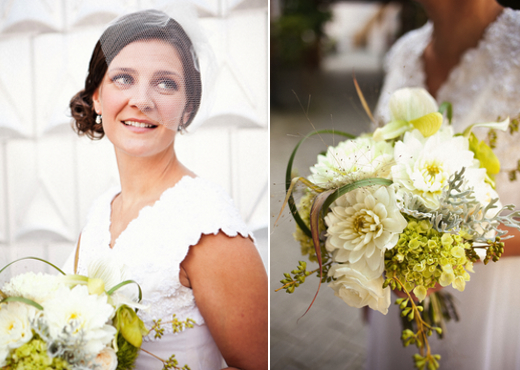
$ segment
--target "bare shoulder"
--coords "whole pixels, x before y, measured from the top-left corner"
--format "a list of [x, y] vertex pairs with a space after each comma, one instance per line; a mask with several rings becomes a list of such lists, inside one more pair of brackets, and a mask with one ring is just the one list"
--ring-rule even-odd
[[217, 235], [203, 235], [197, 245], [190, 247], [190, 249], [184, 263], [191, 265], [198, 261], [202, 262], [210, 260], [214, 261], [220, 261], [224, 266], [236, 263], [251, 263], [256, 265], [258, 263], [262, 264], [260, 257], [255, 245], [250, 238], [246, 238], [239, 235], [235, 237], [230, 237], [220, 231]]
[[221, 232], [216, 235], [204, 235], [197, 245], [191, 247], [186, 258], [181, 265], [185, 271], [200, 311], [228, 365], [241, 369], [267, 369], [268, 305], [268, 285], [266, 272], [259, 254], [251, 239], [240, 236], [230, 237]]

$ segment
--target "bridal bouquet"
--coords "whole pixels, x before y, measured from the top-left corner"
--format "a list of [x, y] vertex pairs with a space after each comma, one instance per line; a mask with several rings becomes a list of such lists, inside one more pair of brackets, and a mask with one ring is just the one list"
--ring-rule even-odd
[[[437, 300], [424, 304], [433, 288], [450, 286], [462, 292], [470, 278], [473, 263], [482, 258], [484, 263], [498, 260], [503, 252], [506, 231], [500, 229], [500, 224], [520, 229], [520, 223], [514, 219], [520, 212], [512, 212], [514, 205], [502, 206], [495, 190], [494, 176], [500, 170], [500, 163], [490, 147], [472, 132], [477, 126], [505, 130], [509, 127], [509, 118], [501, 122], [476, 124], [469, 127], [461, 134], [455, 134], [451, 127], [451, 105], [445, 103], [440, 106], [425, 90], [416, 88], [397, 90], [390, 99], [391, 122], [373, 132], [358, 137], [332, 130], [316, 131], [303, 138], [295, 148], [289, 160], [286, 177], [287, 195], [284, 205], [288, 204], [296, 222], [295, 239], [300, 242], [303, 254], [320, 265], [315, 271], [307, 271], [306, 262], [301, 261], [296, 269], [284, 276], [281, 289], [291, 293], [314, 272], [335, 291], [335, 295], [354, 308], [366, 306], [386, 314], [391, 301], [391, 289], [402, 292], [397, 300], [402, 315], [410, 324], [402, 332], [403, 345], [415, 344], [420, 352], [413, 356], [417, 369], [438, 369], [440, 356], [431, 353], [427, 338], [434, 332], [442, 333], [442, 321], [429, 319], [442, 316], [442, 304]], [[329, 133], [349, 138], [318, 156], [318, 163], [309, 169], [311, 174], [308, 178], [292, 177], [292, 164], [299, 146], [311, 135]], [[293, 196], [296, 183], [304, 183], [305, 189], [297, 208]], [[425, 315], [427, 309], [434, 314]]]
[[[55, 266], [46, 261], [30, 257], [42, 261], [56, 268], [62, 275], [55, 275], [29, 272], [12, 277], [0, 290], [0, 369], [9, 370], [66, 369], [81, 370], [86, 369], [115, 370], [132, 369], [144, 337], [152, 331], [156, 331], [156, 337], [160, 337], [162, 331], [160, 322], [155, 323], [154, 327], [148, 330], [136, 313], [136, 309], [146, 308], [138, 303], [141, 299], [141, 288], [134, 281], [124, 279], [124, 268], [116, 264], [101, 260], [91, 263], [88, 268], [88, 276], [68, 275]], [[168, 360], [162, 360], [166, 368], [176, 368], [177, 362], [173, 354]], [[194, 322], [188, 318], [186, 322], [174, 322], [176, 326], [192, 327]], [[126, 287], [129, 283], [137, 285], [137, 294]], [[10, 264], [1, 269], [0, 273], [7, 268]]]

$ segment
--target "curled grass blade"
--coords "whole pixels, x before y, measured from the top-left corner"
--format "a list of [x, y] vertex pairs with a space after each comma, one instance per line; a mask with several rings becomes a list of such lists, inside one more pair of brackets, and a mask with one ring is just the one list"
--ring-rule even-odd
[[283, 211], [285, 207], [288, 203], [290, 197], [291, 197], [293, 189], [298, 182], [302, 182], [303, 183], [308, 187], [319, 193], [323, 191], [324, 190], [316, 186], [308, 180], [302, 177], [296, 177], [291, 180], [291, 182], [290, 186], [286, 193], [286, 196], [283, 203], [278, 216], [274, 224], [275, 225], [275, 227], [283, 213]]
[[124, 286], [131, 284], [133, 284], [132, 283], [137, 285], [139, 293], [138, 298], [139, 298], [138, 302], [140, 302], [142, 298], [142, 291], [139, 284], [133, 280], [128, 280], [124, 281], [111, 288], [110, 290], [106, 292], [109, 296], [113, 294], [116, 291]]
[[343, 132], [335, 130], [326, 129], [324, 130], [319, 130], [311, 132], [300, 140], [294, 149], [289, 159], [286, 171], [285, 186], [286, 184], [286, 193], [290, 193], [287, 202], [287, 203], [295, 221], [303, 232], [308, 236], [312, 238], [312, 234], [310, 230], [301, 218], [297, 210], [294, 199], [292, 195], [292, 190], [291, 186], [292, 182], [292, 169], [294, 160], [296, 153], [300, 146], [305, 140], [314, 135], [321, 134], [330, 134], [343, 136], [354, 140], [356, 136]]
[[385, 179], [381, 178], [369, 178], [360, 180], [354, 182], [343, 186], [339, 188], [330, 194], [324, 202], [322, 206], [322, 216], [324, 217], [326, 214], [328, 209], [333, 202], [341, 196], [351, 191], [361, 187], [376, 185], [388, 186], [392, 184], [392, 180]]
[[13, 302], [21, 302], [32, 306], [38, 309], [39, 310], [43, 310], [44, 308], [39, 304], [32, 300], [26, 298], [20, 297], [8, 297], [0, 301], [0, 303]]
[[366, 113], [373, 123], [375, 123], [375, 120], [371, 112], [367, 103], [356, 79], [354, 75], [353, 78], [353, 79], [356, 90], [359, 98]]
[[61, 273], [62, 275], [66, 275], [66, 273], [64, 272], [59, 268], [53, 264], [43, 259], [36, 257], [25, 257], [16, 260], [8, 264], [1, 269], [0, 272], [1, 273], [8, 267], [13, 264], [19, 261], [24, 260], [31, 259], [40, 261], [45, 263], [51, 266]]
[[320, 242], [319, 235], [319, 226], [320, 212], [323, 206], [323, 204], [334, 191], [335, 193], [335, 189], [331, 189], [320, 194], [315, 198], [311, 208], [310, 217], [310, 223], [312, 235], [313, 242], [319, 266], [319, 275], [320, 275], [318, 288], [313, 299], [311, 303], [305, 312], [302, 317], [309, 311], [316, 299], [320, 289], [322, 281], [322, 262]]

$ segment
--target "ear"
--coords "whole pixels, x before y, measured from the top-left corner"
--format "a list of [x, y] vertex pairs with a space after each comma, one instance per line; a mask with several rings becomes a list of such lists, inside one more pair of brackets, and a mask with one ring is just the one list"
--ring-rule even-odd
[[101, 104], [100, 97], [100, 87], [98, 87], [94, 92], [92, 96], [93, 106], [94, 104], [94, 109], [97, 114], [102, 114]]

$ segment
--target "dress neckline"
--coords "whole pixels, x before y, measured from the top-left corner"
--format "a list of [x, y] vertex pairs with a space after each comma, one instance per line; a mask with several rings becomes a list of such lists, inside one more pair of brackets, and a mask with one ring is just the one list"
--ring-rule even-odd
[[[452, 68], [444, 82], [439, 87], [436, 94], [435, 99], [438, 100], [448, 93], [451, 85], [455, 84], [458, 77], [463, 71], [467, 69], [464, 65], [472, 62], [473, 56], [486, 49], [489, 44], [493, 42], [494, 29], [503, 23], [509, 15], [508, 9], [504, 9], [497, 17], [497, 18], [486, 27], [482, 36], [475, 47], [466, 50], [461, 56], [459, 63]], [[422, 87], [427, 90], [425, 66], [424, 63], [424, 53], [431, 40], [433, 32], [433, 23], [429, 20], [426, 26], [427, 28], [425, 34], [426, 36], [423, 40], [423, 44], [416, 55], [417, 59], [417, 64], [420, 75], [421, 83]]]
[[157, 207], [166, 196], [166, 195], [175, 191], [181, 183], [183, 183], [191, 179], [195, 180], [199, 177], [193, 177], [189, 175], [184, 175], [172, 186], [168, 188], [163, 191], [158, 199], [152, 204], [143, 206], [139, 211], [137, 216], [129, 222], [114, 241], [113, 245], [111, 245], [112, 239], [112, 234], [110, 230], [112, 222], [112, 204], [115, 199], [121, 192], [121, 186], [119, 185], [114, 187], [110, 194], [108, 204], [107, 203], [106, 215], [108, 219], [106, 232], [107, 232], [107, 242], [106, 244], [109, 250], [115, 250], [118, 242], [124, 234], [128, 233], [127, 230], [131, 228], [133, 224], [137, 223], [144, 213], [148, 212], [152, 210]]

